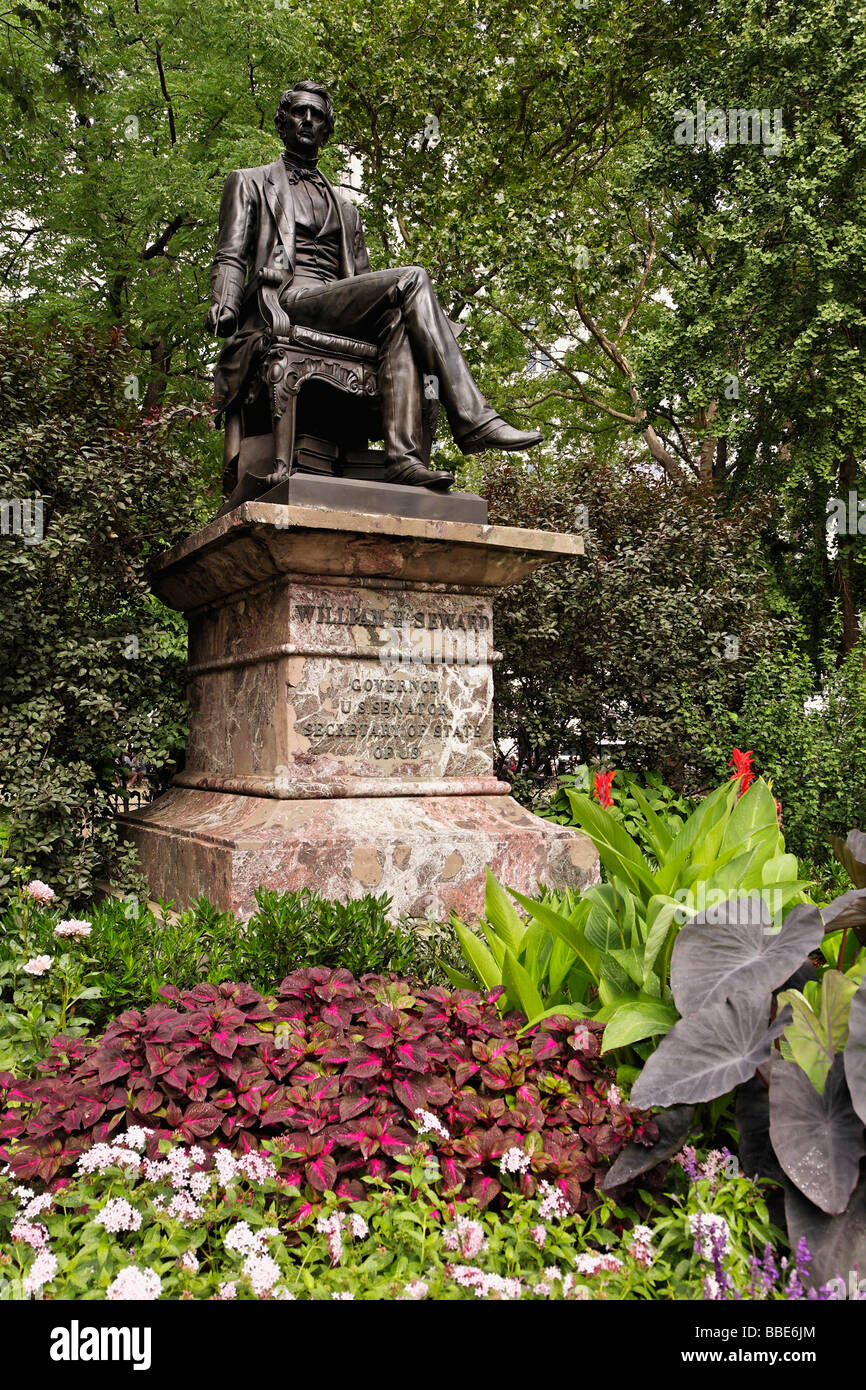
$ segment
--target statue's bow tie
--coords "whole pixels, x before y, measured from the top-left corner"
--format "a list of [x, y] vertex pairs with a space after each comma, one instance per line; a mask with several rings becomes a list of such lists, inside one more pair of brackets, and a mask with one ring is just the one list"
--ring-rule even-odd
[[317, 169], [309, 169], [296, 166], [287, 168], [287, 175], [290, 183], [294, 184], [301, 180], [308, 181], [322, 181], [322, 176]]

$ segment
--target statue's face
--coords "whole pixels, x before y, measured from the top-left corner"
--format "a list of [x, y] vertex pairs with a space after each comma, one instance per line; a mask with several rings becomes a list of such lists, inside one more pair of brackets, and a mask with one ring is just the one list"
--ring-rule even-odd
[[314, 93], [300, 92], [293, 95], [290, 107], [285, 114], [283, 136], [286, 149], [309, 158], [315, 157], [328, 138], [328, 122], [327, 115], [323, 102]]

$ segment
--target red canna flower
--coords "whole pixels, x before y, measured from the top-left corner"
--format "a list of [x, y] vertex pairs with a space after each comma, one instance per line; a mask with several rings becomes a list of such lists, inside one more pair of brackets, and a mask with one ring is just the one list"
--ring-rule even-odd
[[614, 805], [610, 790], [615, 774], [615, 770], [605, 773], [594, 773], [594, 786], [595, 796], [602, 808], [607, 809]]
[[744, 752], [734, 747], [732, 758], [727, 765], [736, 768], [730, 780], [740, 779], [739, 795], [742, 796], [756, 778], [751, 766], [751, 761], [753, 754], [752, 750]]

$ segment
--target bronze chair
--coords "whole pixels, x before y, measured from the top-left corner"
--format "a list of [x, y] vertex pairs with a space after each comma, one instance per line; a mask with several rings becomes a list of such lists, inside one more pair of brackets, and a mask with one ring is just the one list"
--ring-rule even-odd
[[[287, 481], [298, 466], [298, 427], [300, 387], [316, 383], [354, 399], [354, 408], [336, 409], [327, 391], [310, 405], [303, 443], [310, 435], [332, 461], [320, 470], [351, 477], [380, 478], [384, 477], [385, 453], [368, 449], [369, 438], [381, 438], [376, 344], [294, 324], [279, 300], [286, 273], [274, 267], [260, 270], [245, 292], [257, 297], [259, 316], [266, 329], [263, 347], [245, 399], [226, 413], [226, 459], [237, 458], [237, 476], [225, 478], [225, 490], [232, 493], [223, 511]], [[424, 398], [425, 433], [431, 449], [439, 414], [438, 392], [433, 388]], [[305, 453], [303, 468], [311, 462]]]

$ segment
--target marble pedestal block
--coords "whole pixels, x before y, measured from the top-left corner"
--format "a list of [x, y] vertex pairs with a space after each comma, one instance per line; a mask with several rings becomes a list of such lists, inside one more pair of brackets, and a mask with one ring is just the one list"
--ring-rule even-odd
[[164, 602], [184, 612], [188, 620], [191, 723], [184, 768], [163, 798], [120, 819], [124, 834], [135, 843], [152, 895], [184, 905], [203, 893], [221, 908], [249, 913], [255, 888], [311, 888], [338, 900], [387, 891], [395, 916], [477, 915], [483, 905], [485, 865], [508, 885], [531, 893], [539, 883], [579, 887], [597, 878], [593, 846], [581, 834], [536, 818], [517, 804], [494, 772], [492, 602], [495, 591], [523, 579], [541, 564], [582, 552], [580, 538], [455, 521], [350, 512], [315, 506], [251, 502], [220, 518], [161, 557], [153, 571], [153, 589]]

